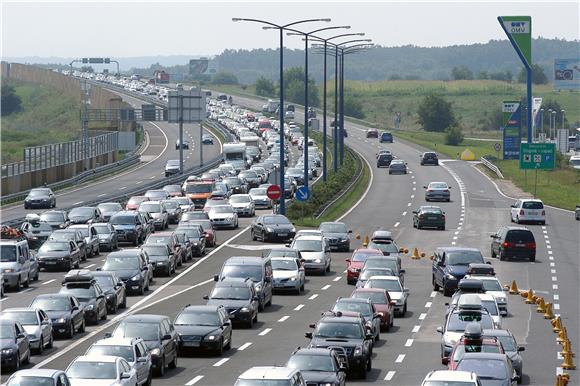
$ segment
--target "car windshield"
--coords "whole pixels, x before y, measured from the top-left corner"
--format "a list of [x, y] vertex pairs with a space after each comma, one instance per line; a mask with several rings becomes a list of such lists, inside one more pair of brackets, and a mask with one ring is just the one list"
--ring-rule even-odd
[[169, 244], [173, 236], [169, 235], [150, 235], [146, 240], [147, 245], [148, 244]]
[[237, 178], [233, 177], [235, 178], [226, 178], [225, 181], [227, 185], [233, 186], [237, 186], [241, 185], [241, 181]]
[[293, 259], [272, 259], [272, 266], [273, 270], [288, 271], [294, 271], [298, 270], [297, 262]]
[[107, 271], [126, 270], [135, 270], [139, 269], [139, 261], [137, 257], [131, 256], [120, 257], [114, 256], [108, 256], [103, 266], [103, 270]]
[[198, 239], [202, 236], [197, 228], [178, 228], [175, 230], [176, 234], [182, 233], [185, 234], [191, 239], [195, 242], [197, 242], [196, 239]]
[[387, 299], [385, 294], [380, 292], [370, 291], [356, 291], [350, 296], [353, 298], [358, 298], [367, 299], [371, 300], [374, 304], [385, 304], [387, 303]]
[[333, 223], [327, 223], [325, 224], [321, 224], [319, 228], [322, 232], [331, 233], [347, 233], [347, 229], [345, 224]]
[[517, 351], [517, 345], [513, 336], [509, 335], [500, 335], [495, 337], [500, 341], [505, 352], [513, 352]]
[[266, 189], [262, 188], [253, 188], [255, 189], [250, 189], [252, 190], [248, 193], [252, 196], [266, 196]]
[[99, 204], [97, 207], [103, 212], [117, 211], [121, 211], [122, 209], [121, 205], [117, 203], [102, 203], [104, 204]]
[[145, 244], [147, 245], [142, 246], [142, 249], [147, 252], [150, 257], [155, 256], [169, 256], [169, 252], [167, 249], [166, 245], [149, 245]]
[[115, 330], [113, 334], [114, 337], [127, 337], [131, 338], [135, 337], [139, 337], [145, 340], [157, 340], [160, 338], [159, 329], [159, 325], [156, 323], [132, 322], [122, 322]]
[[152, 203], [144, 202], [139, 206], [139, 210], [140, 212], [159, 213], [161, 212], [161, 205], [157, 203]]
[[67, 251], [69, 251], [69, 243], [65, 242], [45, 242], [39, 249], [39, 253], [46, 252]]
[[1, 319], [6, 320], [19, 321], [23, 325], [37, 325], [39, 324], [37, 316], [35, 311], [4, 311], [1, 315]]
[[356, 252], [352, 255], [351, 260], [351, 261], [358, 262], [365, 262], [371, 255], [372, 254], [364, 253], [356, 253]]
[[461, 344], [457, 345], [453, 354], [452, 361], [457, 362], [462, 358], [464, 353], [481, 353], [479, 352], [488, 353], [501, 353], [498, 345], [494, 344]]
[[304, 371], [332, 372], [335, 372], [336, 370], [335, 362], [331, 356], [327, 355], [294, 355], [288, 360], [287, 367]]
[[215, 311], [184, 311], [176, 317], [174, 324], [177, 325], [190, 325], [213, 326], [218, 326], [220, 323], [219, 314]]
[[203, 212], [185, 212], [187, 213], [183, 213], [180, 220], [183, 221], [199, 220], [203, 220], [207, 219], [207, 213]]
[[114, 362], [86, 361], [75, 361], [67, 370], [67, 376], [72, 379], [76, 378], [85, 379], [116, 379], [117, 377], [116, 365]]
[[450, 315], [447, 327], [447, 331], [463, 332], [468, 324], [472, 322], [479, 322], [483, 329], [494, 329], [493, 319], [487, 314], [478, 313], [457, 313], [457, 312]]
[[251, 202], [251, 198], [248, 196], [231, 196], [229, 200], [230, 200], [230, 203], [244, 203]]
[[357, 302], [350, 302], [346, 301], [342, 302], [336, 302], [332, 310], [332, 311], [351, 312], [356, 312], [366, 317], [371, 316], [373, 313], [372, 307], [370, 307], [370, 304]]
[[289, 257], [298, 258], [298, 253], [296, 250], [288, 249], [274, 249], [269, 252], [268, 257]]
[[87, 285], [75, 285], [73, 286], [61, 287], [60, 293], [72, 295], [77, 297], [81, 301], [85, 302], [96, 297], [96, 292], [93, 286]]
[[284, 216], [265, 216], [263, 219], [264, 224], [290, 224], [290, 221]]
[[0, 245], [0, 262], [16, 262], [17, 253], [16, 252], [16, 246], [14, 245]]
[[82, 216], [92, 216], [94, 212], [94, 209], [92, 208], [73, 208], [69, 213], [69, 217]]
[[366, 288], [379, 288], [387, 290], [389, 292], [402, 292], [401, 286], [398, 280], [375, 279], [368, 279], [365, 285]]
[[163, 201], [163, 205], [164, 205], [166, 209], [176, 209], [180, 206], [179, 205], [176, 201], [172, 200], [165, 200], [167, 201]]
[[111, 224], [116, 225], [135, 225], [136, 223], [136, 217], [134, 216], [113, 216], [110, 221]]
[[6, 386], [54, 386], [54, 381], [52, 377], [34, 376], [15, 374], [6, 384]]
[[510, 230], [509, 232], [508, 230], [506, 237], [506, 241], [511, 242], [529, 242], [533, 243], [535, 239], [532, 232], [528, 230]]
[[428, 185], [428, 189], [447, 189], [448, 187], [446, 183], [434, 182], [436, 183], [431, 183]]
[[487, 359], [483, 360], [479, 358], [463, 358], [459, 363], [456, 370], [461, 371], [466, 371], [475, 372], [480, 379], [492, 379], [503, 380], [508, 378], [507, 370], [504, 361], [493, 359]]
[[56, 298], [36, 298], [29, 307], [41, 309], [45, 311], [71, 311], [71, 303], [68, 297], [60, 297]]
[[181, 190], [181, 186], [179, 185], [168, 185], [164, 187], [163, 186], [163, 190], [170, 192], [180, 192]]
[[472, 263], [484, 263], [483, 257], [480, 251], [451, 251], [446, 253], [447, 265], [464, 265], [466, 266]]
[[538, 210], [539, 209], [543, 209], [544, 207], [543, 203], [538, 201], [524, 201], [522, 204], [522, 208], [525, 209], [530, 209], [534, 210], [534, 209]]
[[258, 178], [258, 176], [256, 172], [254, 171], [243, 171], [239, 173], [239, 177], [248, 178]]
[[178, 203], [178, 205], [190, 205], [191, 203], [188, 198], [184, 197], [175, 197], [177, 198], [172, 198], [172, 201], [174, 201]]
[[213, 189], [213, 188], [212, 184], [188, 184], [186, 187], [186, 193], [196, 194], [201, 193], [211, 193]]
[[251, 278], [254, 282], [258, 282], [262, 280], [262, 267], [258, 265], [225, 265], [222, 270], [221, 277], [244, 278]]
[[493, 300], [482, 300], [482, 306], [488, 311], [490, 315], [495, 316], [499, 315], [499, 311], [496, 302]]
[[359, 276], [359, 280], [368, 280], [370, 277], [375, 276], [394, 276], [393, 270], [388, 268], [372, 268], [370, 269], [365, 269], [361, 272]]
[[386, 241], [371, 241], [368, 246], [368, 248], [375, 249], [379, 249], [381, 252], [390, 254], [395, 253], [393, 254], [399, 253], [399, 249], [395, 243]]
[[79, 231], [83, 237], [87, 237], [89, 236], [88, 227], [76, 227], [72, 228], [71, 226], [71, 229], [74, 229]]
[[76, 238], [76, 231], [72, 232], [73, 231], [67, 231], [63, 232], [59, 231], [60, 232], [54, 232], [50, 235], [50, 239], [52, 240], [61, 241], [66, 241], [75, 240]]
[[134, 362], [134, 354], [132, 346], [125, 346], [103, 345], [94, 345], [87, 351], [86, 355], [104, 355], [121, 357], [130, 362]]
[[363, 332], [361, 327], [359, 324], [351, 323], [342, 323], [338, 322], [334, 323], [327, 323], [323, 322], [318, 325], [316, 330], [313, 336], [320, 338], [326, 338], [349, 339], [363, 339]]
[[0, 339], [8, 339], [13, 340], [15, 337], [15, 331], [13, 327], [11, 325], [7, 324], [0, 324]]
[[42, 189], [34, 189], [29, 192], [29, 196], [31, 197], [35, 197], [48, 196], [48, 190]]
[[221, 205], [211, 208], [213, 209], [210, 210], [214, 213], [233, 213], [233, 210], [231, 206]]
[[294, 248], [302, 252], [321, 252], [322, 250], [322, 241], [318, 240], [310, 240], [298, 238], [294, 242], [292, 246]]
[[53, 222], [60, 221], [64, 222], [64, 216], [62, 213], [58, 213], [52, 212], [54, 213], [44, 213], [40, 215], [40, 221], [49, 222]]
[[97, 234], [107, 234], [111, 233], [111, 231], [108, 225], [94, 225], [94, 229], [96, 230]]
[[240, 300], [249, 300], [251, 295], [249, 287], [217, 287], [213, 289], [210, 298], [213, 299], [219, 299]]
[[499, 281], [493, 280], [482, 280], [484, 289], [486, 291], [503, 291], [503, 289]]
[[98, 275], [94, 277], [97, 282], [102, 289], [106, 290], [114, 287], [115, 283], [114, 279], [110, 276]]

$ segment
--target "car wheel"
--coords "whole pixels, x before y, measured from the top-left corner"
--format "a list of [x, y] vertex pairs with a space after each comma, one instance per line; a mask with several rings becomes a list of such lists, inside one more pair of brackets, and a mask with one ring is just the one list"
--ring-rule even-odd
[[518, 224], [520, 223], [519, 216], [516, 216], [515, 222]]
[[440, 230], [445, 231], [445, 225], [444, 225], [440, 227]]
[[123, 301], [120, 306], [123, 310], [124, 309], [127, 307], [127, 298], [125, 294]]
[[219, 347], [216, 351], [216, 353], [218, 356], [222, 356], [224, 351], [223, 340], [223, 336], [222, 339], [220, 341]]
[[492, 258], [496, 258], [497, 256], [494, 250], [493, 249], [492, 247], [491, 252], [491, 256]]
[[21, 283], [20, 278], [18, 278], [15, 286], [15, 291], [18, 291], [16, 292], [20, 291], [21, 287]]
[[226, 346], [225, 345], [225, 350], [230, 350], [232, 346], [232, 336], [231, 334], [228, 342]]
[[37, 281], [39, 280], [39, 276], [40, 268], [38, 268], [36, 272], [34, 278], [33, 276], [33, 281]]
[[264, 231], [262, 231], [261, 236], [261, 240], [262, 242], [266, 242], [266, 236]]
[[404, 306], [402, 313], [402, 316], [405, 317], [407, 312], [407, 303], [405, 303]]
[[176, 352], [173, 359], [169, 364], [168, 367], [172, 369], [173, 369], [177, 368], [178, 364], [178, 356]]
[[247, 327], [250, 329], [252, 329], [254, 324], [254, 318], [253, 318], [248, 322], [247, 323]]
[[75, 266], [76, 269], [79, 269], [80, 268], [80, 264], [79, 260], [77, 260]]
[[499, 254], [499, 259], [500, 261], [504, 261], [506, 258], [504, 253], [502, 252], [504, 251], [500, 251]]
[[157, 375], [160, 377], [164, 376], [165, 372], [165, 358], [163, 355], [161, 363], [157, 371]]
[[107, 320], [107, 312], [106, 305], [103, 309], [103, 312], [100, 319], [103, 320], [101, 321]]
[[19, 371], [20, 367], [20, 353], [18, 350], [16, 354], [16, 359], [14, 369], [15, 371]]
[[41, 355], [43, 354], [44, 348], [44, 339], [41, 334], [41, 338], [39, 343], [39, 347], [36, 351], [36, 354]]
[[100, 247], [101, 246], [97, 245], [95, 253], [95, 255], [100, 255]]
[[143, 284], [140, 288], [138, 292], [139, 295], [142, 296], [144, 295], [145, 291], [144, 282]]
[[165, 274], [167, 277], [171, 276], [172, 271], [171, 266], [168, 266]]
[[152, 382], [152, 376], [153, 378], [152, 370], [150, 370], [148, 374], [148, 376], [146, 382], [142, 385], [145, 386], [151, 386]]
[[29, 288], [30, 277], [27, 274], [27, 278], [26, 280], [23, 284], [24, 289], [25, 288]]
[[417, 222], [416, 227], [416, 228], [420, 230], [421, 228], [421, 226], [419, 222]]
[[432, 275], [432, 280], [433, 290], [435, 291], [439, 291], [439, 286], [436, 282], [435, 277], [436, 276]]
[[535, 262], [535, 255], [532, 255], [529, 259], [530, 262]]
[[446, 288], [445, 283], [443, 283], [443, 295], [448, 297], [452, 295], [452, 291], [450, 289]]
[[74, 335], [74, 326], [72, 320], [69, 326], [69, 330], [66, 335], [66, 337], [72, 339]]
[[[367, 362], [366, 371], [367, 371], [371, 371], [372, 367], [372, 357], [369, 356], [369, 358]], [[365, 373], [366, 376], [366, 373], [365, 371]], [[364, 377], [367, 378], [365, 377], [367, 376]]]
[[140, 237], [136, 237], [133, 243], [133, 244], [135, 247], [139, 245], [140, 241]]

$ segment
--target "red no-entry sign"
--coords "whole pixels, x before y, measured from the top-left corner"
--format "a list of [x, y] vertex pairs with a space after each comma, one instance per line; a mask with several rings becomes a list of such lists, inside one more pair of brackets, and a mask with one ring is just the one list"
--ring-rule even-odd
[[267, 188], [267, 196], [272, 200], [278, 200], [281, 196], [282, 193], [281, 190], [280, 186], [276, 185], [272, 185]]

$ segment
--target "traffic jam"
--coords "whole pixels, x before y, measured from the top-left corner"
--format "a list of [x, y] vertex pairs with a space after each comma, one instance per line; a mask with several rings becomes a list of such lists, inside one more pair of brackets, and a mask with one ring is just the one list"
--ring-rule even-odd
[[[311, 190], [319, 177], [322, 154], [313, 138], [304, 138], [301, 127], [290, 120], [285, 124], [285, 177], [279, 182], [280, 152], [280, 128], [272, 112], [254, 112], [234, 105], [223, 97], [207, 100], [210, 118], [230, 131], [237, 141], [223, 144], [223, 164], [200, 175], [186, 176], [182, 185], [170, 185], [129, 198], [124, 202], [103, 202], [95, 206], [60, 210], [54, 193], [48, 188], [32, 189], [23, 206], [30, 211], [20, 228], [3, 227], [1, 240], [2, 298], [0, 317], [2, 378], [6, 385], [150, 385], [160, 379], [168, 385], [180, 359], [194, 352], [219, 357], [232, 350], [241, 350], [235, 337], [240, 329], [255, 329], [262, 313], [275, 305], [278, 296], [304, 296], [312, 277], [344, 271], [343, 280], [335, 280], [343, 294], [301, 331], [296, 331], [296, 341], [305, 337], [310, 343], [300, 348], [288, 341], [288, 362], [279, 366], [263, 366], [258, 363], [237, 375], [236, 385], [338, 385], [364, 381], [380, 360], [374, 350], [397, 332], [396, 325], [408, 323], [408, 304], [414, 299], [411, 290], [405, 286], [405, 259], [421, 257], [398, 245], [391, 231], [379, 227], [364, 238], [342, 221], [320, 223], [318, 228], [299, 228], [277, 210], [281, 199], [288, 205], [311, 193], [304, 187], [304, 148], [308, 148], [308, 180]], [[479, 249], [451, 246], [438, 248], [432, 253], [431, 287], [448, 298], [444, 319], [439, 327], [441, 368], [427, 372], [422, 385], [515, 385], [522, 380], [525, 347], [519, 345], [511, 331], [502, 328], [502, 318], [510, 315], [508, 292]], [[175, 304], [176, 317], [140, 312], [141, 300], [183, 274], [196, 271], [198, 262], [220, 249], [227, 230], [247, 231], [252, 242], [249, 255], [226, 257], [208, 286], [214, 287], [204, 297], [189, 304]], [[502, 227], [491, 239], [491, 256], [501, 261], [514, 258], [536, 259], [534, 235], [524, 227]], [[425, 186], [425, 204], [413, 212], [413, 228], [445, 229], [445, 212], [430, 201], [449, 201], [453, 196], [447, 183], [434, 181]], [[64, 369], [38, 365], [34, 358], [58, 353], [78, 338], [85, 339], [95, 328], [111, 324], [110, 333], [91, 335], [89, 349], [72, 359]], [[540, 200], [520, 200], [512, 209], [512, 221], [546, 221]], [[387, 150], [377, 154], [377, 168], [388, 166], [388, 174], [407, 173], [406, 164]], [[392, 134], [368, 132], [366, 137], [392, 143]], [[421, 163], [438, 165], [436, 153], [423, 153]], [[47, 292], [41, 290], [47, 279], [61, 285], [57, 291]], [[332, 257], [347, 254], [346, 261]]]

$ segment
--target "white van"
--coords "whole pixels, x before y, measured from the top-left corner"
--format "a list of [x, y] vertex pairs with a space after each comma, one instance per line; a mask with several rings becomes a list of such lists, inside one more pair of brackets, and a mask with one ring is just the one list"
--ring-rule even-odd
[[22, 239], [6, 240], [0, 240], [0, 269], [4, 278], [5, 285], [16, 290], [20, 290], [21, 286], [28, 287], [31, 279], [30, 274], [31, 265], [30, 261], [31, 257], [27, 240], [20, 238]]

